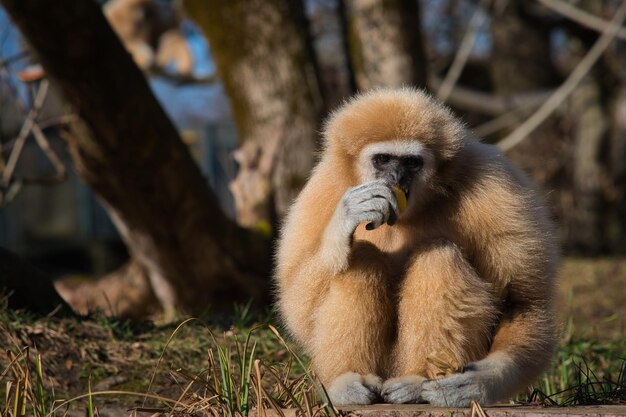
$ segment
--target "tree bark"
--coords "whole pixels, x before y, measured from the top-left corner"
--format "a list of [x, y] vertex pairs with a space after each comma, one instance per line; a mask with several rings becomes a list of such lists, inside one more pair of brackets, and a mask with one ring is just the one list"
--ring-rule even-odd
[[607, 201], [609, 215], [607, 219], [607, 238], [611, 251], [615, 253], [626, 253], [626, 69], [620, 74], [620, 85], [614, 98], [613, 111], [611, 118], [613, 124], [609, 144], [609, 173], [611, 181], [607, 191]]
[[120, 268], [97, 279], [87, 281], [71, 278], [62, 278], [55, 281], [54, 285], [59, 294], [63, 297], [77, 314], [86, 315], [95, 311], [99, 311], [109, 316], [133, 320], [139, 320], [153, 316], [159, 312], [160, 304], [154, 293], [146, 271], [136, 260], [132, 260]]
[[264, 296], [268, 287], [266, 279], [270, 266], [271, 257], [266, 243], [244, 233], [225, 217], [173, 126], [153, 96], [144, 77], [111, 29], [96, 2], [80, 0], [65, 0], [63, 4], [25, 0], [1, 0], [4, 6], [37, 54], [45, 70], [80, 116], [81, 121], [72, 125], [68, 135], [70, 148], [78, 173], [99, 195], [135, 259], [145, 270], [157, 297], [169, 314], [176, 306], [192, 312], [205, 311], [207, 307], [231, 307], [233, 299]]
[[569, 248], [589, 254], [599, 254], [605, 247], [603, 222], [604, 214], [604, 184], [607, 177], [602, 160], [602, 153], [607, 137], [609, 122], [606, 116], [606, 111], [602, 106], [601, 93], [597, 78], [590, 74], [585, 78], [569, 100], [569, 114], [572, 119], [572, 135], [574, 139], [573, 154], [573, 217], [568, 223], [568, 231], [567, 238]]
[[313, 165], [321, 103], [319, 89], [307, 34], [298, 23], [305, 19], [301, 1], [287, 0], [216, 0], [209, 2], [198, 0], [186, 0], [185, 6], [191, 16], [200, 26], [209, 40], [219, 75], [229, 96], [237, 127], [241, 146], [234, 156], [239, 164], [239, 172], [231, 187], [235, 200], [238, 223], [271, 233], [277, 217], [282, 216], [304, 184]]
[[406, 85], [425, 87], [427, 79], [425, 54], [420, 31], [420, 16], [418, 2], [414, 0], [343, 0], [347, 9], [349, 53], [358, 89], [366, 90], [378, 87], [400, 87]]
[[490, 61], [490, 70], [493, 81], [499, 94], [510, 95], [515, 93], [532, 91], [554, 85], [557, 81], [550, 50], [550, 29], [532, 21], [532, 17], [527, 15], [524, 9], [524, 0], [509, 0], [503, 8], [495, 7], [496, 11], [491, 24], [491, 33], [493, 41], [493, 51]]
[[[550, 28], [544, 26], [527, 13], [524, 0], [509, 0], [503, 8], [500, 3], [496, 4], [491, 21], [491, 32], [493, 44], [492, 53], [489, 62], [495, 92], [500, 96], [512, 95], [548, 89], [558, 84], [558, 78], [551, 58], [550, 41]], [[551, 207], [559, 220], [560, 234], [564, 237], [568, 235], [567, 223], [572, 214], [571, 174], [568, 170], [571, 165], [572, 155], [566, 151], [573, 146], [573, 140], [561, 131], [562, 119], [557, 116], [552, 116], [544, 124], [521, 143], [508, 152], [508, 157], [519, 167], [529, 174], [537, 184], [541, 184], [550, 200]], [[524, 116], [520, 115], [519, 123], [523, 122]]]
[[[611, 247], [607, 234], [622, 226], [618, 223], [611, 225], [611, 213], [608, 200], [612, 181], [611, 168], [611, 153], [606, 151], [613, 146], [609, 137], [610, 123], [609, 116], [610, 110], [606, 107], [607, 97], [619, 91], [603, 91], [613, 81], [615, 76], [606, 65], [605, 58], [584, 78], [569, 100], [569, 116], [572, 121], [571, 133], [574, 139], [572, 171], [573, 191], [573, 213], [567, 238], [567, 247], [586, 254], [598, 255]], [[597, 33], [583, 30], [573, 32], [570, 39], [572, 50], [586, 50], [597, 40]], [[593, 15], [600, 16], [607, 12], [607, 2], [583, 0], [579, 6]]]

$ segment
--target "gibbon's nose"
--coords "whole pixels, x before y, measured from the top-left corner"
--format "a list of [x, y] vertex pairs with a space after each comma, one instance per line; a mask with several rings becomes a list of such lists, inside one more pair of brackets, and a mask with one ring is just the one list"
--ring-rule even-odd
[[388, 171], [385, 178], [390, 184], [395, 185], [402, 189], [406, 193], [408, 193], [412, 181], [415, 173], [401, 167], [397, 167], [395, 169]]

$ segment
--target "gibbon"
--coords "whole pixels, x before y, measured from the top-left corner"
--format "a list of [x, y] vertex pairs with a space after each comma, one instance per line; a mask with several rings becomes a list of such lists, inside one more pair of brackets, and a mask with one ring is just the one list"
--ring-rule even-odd
[[[484, 405], [507, 399], [532, 381], [546, 368], [554, 349], [556, 332], [553, 303], [558, 253], [555, 236], [547, 211], [524, 175], [510, 165], [495, 147], [481, 143], [442, 105], [420, 90], [408, 88], [396, 90], [382, 89], [358, 95], [332, 114], [324, 128], [325, 144], [320, 161], [286, 217], [278, 244], [276, 278], [279, 311], [289, 331], [310, 356], [315, 370], [334, 404], [407, 403], [427, 402], [437, 406], [468, 406], [473, 399]], [[400, 208], [395, 187], [402, 189], [408, 200], [406, 210]]]

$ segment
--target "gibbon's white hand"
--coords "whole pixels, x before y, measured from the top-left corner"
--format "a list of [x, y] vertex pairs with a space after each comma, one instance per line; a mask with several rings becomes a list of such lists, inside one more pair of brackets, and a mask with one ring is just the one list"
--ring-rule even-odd
[[350, 252], [353, 233], [359, 224], [367, 222], [366, 229], [373, 230], [385, 223], [393, 225], [400, 214], [397, 200], [395, 194], [388, 183], [383, 180], [374, 180], [349, 189], [345, 193], [336, 208], [333, 215], [326, 228], [324, 236], [323, 256], [336, 271], [346, 270]]
[[331, 223], [336, 222], [333, 226], [336, 226], [352, 235], [357, 226], [362, 223], [367, 222], [366, 229], [373, 230], [379, 227], [384, 223], [393, 225], [400, 214], [397, 200], [395, 194], [388, 183], [383, 180], [375, 180], [360, 185], [350, 189], [345, 193], [335, 211]]

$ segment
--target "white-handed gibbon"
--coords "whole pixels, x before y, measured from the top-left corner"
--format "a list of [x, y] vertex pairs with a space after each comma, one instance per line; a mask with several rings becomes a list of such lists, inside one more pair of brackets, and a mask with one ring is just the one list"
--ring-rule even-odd
[[[426, 402], [439, 406], [468, 406], [473, 399], [484, 405], [509, 398], [544, 371], [554, 349], [556, 336], [553, 302], [558, 253], [553, 228], [545, 207], [525, 178], [492, 146], [477, 142], [449, 110], [421, 91], [406, 88], [398, 90], [381, 89], [359, 95], [333, 113], [324, 129], [325, 146], [319, 163], [285, 220], [279, 242], [276, 277], [279, 310], [288, 329], [311, 357], [314, 368], [335, 404], [406, 403]], [[400, 188], [409, 200], [403, 212], [396, 188]]]

